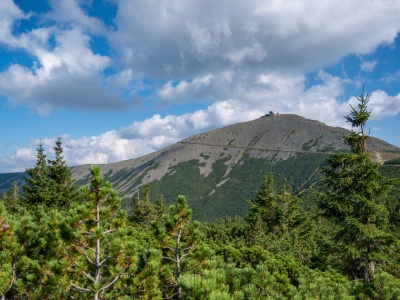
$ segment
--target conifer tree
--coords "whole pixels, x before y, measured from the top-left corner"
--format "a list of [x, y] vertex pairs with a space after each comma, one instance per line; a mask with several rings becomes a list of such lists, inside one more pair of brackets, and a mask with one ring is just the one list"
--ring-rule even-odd
[[26, 169], [25, 183], [22, 187], [22, 202], [28, 205], [34, 205], [43, 204], [49, 207], [63, 208], [78, 196], [77, 187], [73, 185], [73, 181], [71, 177], [71, 172], [68, 167], [67, 167], [62, 155], [63, 151], [61, 139], [59, 136], [54, 147], [55, 155], [54, 160], [47, 160], [43, 143], [39, 143], [37, 149], [37, 161], [34, 167]]
[[71, 279], [70, 286], [72, 295], [75, 292], [87, 294], [95, 300], [100, 299], [101, 295], [110, 290], [113, 286], [125, 273], [129, 268], [133, 262], [134, 257], [128, 254], [132, 244], [124, 236], [119, 234], [124, 226], [126, 216], [124, 212], [119, 210], [121, 200], [115, 190], [113, 190], [110, 182], [105, 182], [100, 173], [100, 168], [92, 165], [91, 170], [92, 177], [90, 181], [90, 187], [83, 186], [82, 193], [84, 197], [88, 202], [84, 204], [78, 205], [72, 211], [71, 223], [73, 232], [72, 245], [67, 249], [70, 256], [69, 260], [72, 260], [71, 271]]
[[180, 281], [182, 274], [193, 270], [201, 264], [210, 254], [210, 252], [206, 245], [198, 245], [202, 234], [199, 228], [200, 223], [196, 222], [191, 223], [192, 215], [192, 210], [190, 209], [184, 196], [178, 196], [178, 204], [170, 206], [169, 214], [165, 214], [163, 218], [163, 223], [153, 222], [152, 225], [155, 229], [156, 237], [160, 240], [163, 251], [163, 269], [164, 287], [163, 285], [164, 296], [168, 299], [182, 299], [182, 289]]
[[49, 177], [49, 169], [47, 163], [45, 151], [43, 143], [39, 143], [37, 149], [37, 161], [35, 166], [31, 168], [26, 169], [25, 183], [22, 187], [22, 201], [24, 204], [31, 205], [43, 204], [50, 205], [52, 202], [54, 195], [54, 188], [53, 181]]
[[365, 283], [369, 283], [374, 275], [379, 263], [387, 262], [389, 260], [388, 253], [389, 248], [396, 240], [394, 236], [387, 231], [388, 219], [388, 212], [386, 208], [380, 201], [391, 188], [393, 181], [384, 179], [380, 173], [377, 164], [372, 161], [368, 155], [367, 148], [367, 143], [368, 136], [365, 131], [365, 125], [370, 116], [371, 112], [367, 107], [369, 96], [363, 90], [361, 96], [357, 98], [358, 104], [356, 108], [351, 106], [350, 116], [345, 117], [352, 127], [359, 128], [359, 132], [352, 130], [349, 136], [344, 137], [344, 142], [350, 147], [351, 153], [343, 152], [331, 155], [326, 162], [327, 166], [322, 170], [326, 177], [325, 182], [328, 188], [326, 192], [320, 194], [319, 206], [323, 210], [323, 215], [335, 223], [338, 228], [335, 238], [339, 259], [343, 260], [347, 269], [355, 276], [363, 278]]
[[71, 171], [67, 166], [62, 155], [63, 151], [61, 137], [58, 137], [54, 148], [55, 156], [53, 160], [48, 160], [48, 167], [49, 171], [48, 175], [49, 179], [53, 181], [55, 190], [54, 189], [53, 202], [56, 207], [64, 207], [78, 196], [77, 187], [73, 185], [74, 181], [71, 177]]
[[299, 209], [298, 198], [294, 196], [290, 192], [290, 188], [286, 187], [285, 181], [283, 182], [283, 186], [279, 192], [275, 191], [273, 174], [267, 174], [264, 178], [261, 184], [261, 188], [257, 191], [255, 197], [248, 202], [249, 208], [246, 216], [246, 220], [251, 226], [254, 233], [254, 230], [260, 234], [267, 233], [282, 234], [299, 225], [304, 219], [301, 214]]
[[[58, 239], [56, 235], [52, 234], [48, 225], [49, 215], [52, 213], [38, 204], [35, 208], [34, 216], [26, 207], [21, 207], [16, 214], [8, 214], [8, 223], [7, 230], [0, 235], [0, 252], [1, 261], [8, 264], [8, 271], [12, 270], [12, 281], [8, 276], [9, 284], [9, 288], [5, 299], [45, 299], [50, 295], [54, 296], [58, 287], [62, 285], [54, 275], [51, 270], [51, 265], [54, 264], [54, 249], [56, 249], [54, 241]], [[7, 274], [7, 270], [1, 270], [0, 274]], [[4, 253], [7, 257], [1, 257]], [[57, 285], [53, 285], [56, 281]]]
[[19, 251], [14, 232], [12, 226], [7, 222], [6, 217], [7, 213], [4, 206], [0, 200], [0, 299], [2, 300], [6, 299], [6, 294], [10, 292], [14, 285], [16, 281], [17, 277], [15, 265], [15, 257]]
[[160, 193], [159, 197], [154, 206], [156, 215], [156, 218], [159, 219], [166, 213], [167, 213], [167, 208], [165, 205], [165, 199], [162, 193], [161, 195]]
[[58, 225], [61, 220], [65, 219], [65, 213], [61, 214], [57, 209], [51, 208], [45, 205], [37, 205], [32, 213], [29, 208], [22, 207], [16, 216], [20, 221], [20, 225], [15, 232], [22, 251], [19, 256], [16, 264], [17, 274], [17, 285], [18, 299], [65, 299], [67, 295], [66, 291], [68, 286], [65, 276], [66, 263], [58, 254], [64, 250], [64, 245], [58, 233], [59, 230]]
[[132, 198], [133, 205], [132, 214], [130, 220], [138, 224], [144, 225], [148, 225], [157, 218], [156, 213], [156, 208], [150, 200], [150, 188], [148, 184], [146, 184], [143, 189], [141, 189], [137, 196], [135, 194]]
[[12, 212], [17, 210], [19, 206], [19, 188], [17, 182], [13, 182], [13, 183], [9, 190], [3, 193], [0, 200], [3, 202], [8, 211]]
[[260, 189], [256, 193], [253, 199], [248, 202], [249, 207], [246, 216], [246, 220], [251, 226], [255, 230], [260, 234], [268, 232], [269, 230], [273, 228], [276, 222], [277, 214], [277, 205], [275, 201], [276, 196], [275, 191], [273, 175], [270, 173], [263, 178]]

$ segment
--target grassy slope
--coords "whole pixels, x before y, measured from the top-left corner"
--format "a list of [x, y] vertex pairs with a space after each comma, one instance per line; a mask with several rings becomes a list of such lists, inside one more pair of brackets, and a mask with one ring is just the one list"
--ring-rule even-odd
[[175, 203], [178, 195], [184, 195], [188, 197], [188, 202], [193, 209], [195, 218], [203, 221], [230, 216], [239, 215], [243, 216], [246, 212], [247, 208], [247, 200], [251, 198], [259, 187], [263, 177], [266, 173], [272, 171], [276, 176], [276, 181], [278, 185], [284, 177], [287, 179], [287, 185], [291, 186], [295, 192], [306, 187], [313, 181], [318, 169], [326, 157], [324, 154], [302, 154], [297, 158], [290, 158], [287, 160], [279, 162], [271, 166], [270, 162], [264, 159], [259, 159], [244, 157], [239, 164], [234, 167], [228, 175], [228, 177], [224, 177], [228, 166], [224, 164], [227, 159], [219, 159], [213, 166], [213, 171], [206, 177], [200, 174], [199, 167], [199, 162], [194, 160], [176, 165], [170, 175], [167, 175], [159, 181], [150, 184], [151, 198], [156, 200], [161, 193], [165, 198], [166, 204]]

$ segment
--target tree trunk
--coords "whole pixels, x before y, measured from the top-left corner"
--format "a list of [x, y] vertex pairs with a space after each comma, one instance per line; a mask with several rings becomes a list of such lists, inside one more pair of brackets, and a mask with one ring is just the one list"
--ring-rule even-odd
[[179, 300], [181, 299], [182, 291], [180, 283], [181, 268], [180, 263], [181, 258], [180, 257], [180, 242], [182, 231], [182, 223], [181, 223], [176, 242], [176, 277], [178, 284], [178, 293], [176, 298]]
[[365, 266], [363, 274], [364, 283], [370, 283], [371, 279], [374, 277], [375, 271], [375, 263], [376, 262], [372, 261]]
[[[100, 256], [101, 252], [100, 245], [100, 239], [99, 237], [96, 241], [95, 258], [95, 262], [94, 260], [95, 266], [95, 274], [94, 278], [95, 280], [95, 284], [101, 283], [100, 282], [101, 278], [100, 273]], [[96, 221], [97, 225], [96, 226], [98, 230], [100, 227], [100, 198], [98, 194], [99, 192], [98, 190], [96, 193], [97, 202], [96, 205]], [[98, 300], [98, 295], [99, 291], [95, 291], [93, 300]]]

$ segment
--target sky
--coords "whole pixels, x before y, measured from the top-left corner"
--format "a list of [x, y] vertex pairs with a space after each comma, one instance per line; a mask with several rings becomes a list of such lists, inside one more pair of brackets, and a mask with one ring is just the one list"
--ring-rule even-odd
[[396, 0], [246, 0], [0, 0], [0, 173], [23, 171], [35, 164], [37, 143], [42, 143], [51, 159], [56, 138], [62, 137], [65, 159], [68, 165], [101, 164], [136, 158], [160, 149], [192, 135], [235, 123], [253, 120], [270, 111], [295, 114], [331, 125], [350, 128], [344, 118], [364, 88], [370, 96], [371, 117], [367, 125], [370, 135], [400, 147], [400, 1]]

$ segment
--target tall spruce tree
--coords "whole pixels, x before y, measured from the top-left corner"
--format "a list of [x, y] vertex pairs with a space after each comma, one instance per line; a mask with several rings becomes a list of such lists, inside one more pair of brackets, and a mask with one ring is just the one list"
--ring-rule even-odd
[[49, 168], [48, 176], [54, 185], [53, 204], [57, 207], [63, 207], [72, 201], [77, 197], [78, 193], [77, 187], [73, 185], [74, 181], [71, 176], [71, 171], [67, 166], [62, 155], [63, 151], [61, 137], [58, 137], [54, 148], [55, 156], [53, 160], [48, 160], [48, 170]]
[[37, 149], [37, 159], [36, 164], [34, 167], [26, 169], [25, 183], [22, 187], [22, 203], [29, 205], [36, 205], [40, 204], [51, 205], [55, 194], [53, 181], [49, 177], [49, 169], [47, 163], [45, 151], [43, 143], [39, 143]]
[[365, 283], [369, 283], [374, 276], [379, 263], [389, 262], [388, 252], [391, 245], [396, 242], [396, 238], [387, 231], [388, 219], [388, 210], [380, 201], [392, 187], [392, 180], [385, 180], [379, 171], [378, 164], [371, 160], [367, 151], [367, 143], [368, 136], [365, 131], [365, 125], [370, 116], [371, 112], [367, 107], [370, 96], [363, 91], [360, 97], [356, 97], [358, 102], [357, 108], [352, 106], [350, 115], [345, 117], [350, 124], [359, 131], [352, 130], [349, 136], [344, 136], [344, 141], [350, 148], [350, 152], [341, 152], [330, 156], [326, 162], [326, 166], [323, 170], [327, 190], [320, 194], [319, 206], [322, 210], [325, 217], [334, 222], [338, 229], [335, 235], [335, 239], [338, 261], [342, 261], [351, 274], [357, 277], [363, 278]]
[[286, 185], [285, 180], [282, 184], [283, 187], [277, 193], [275, 190], [273, 174], [269, 173], [264, 178], [261, 184], [261, 188], [257, 191], [255, 197], [248, 202], [249, 208], [245, 219], [250, 225], [254, 233], [267, 233], [282, 234], [299, 225], [304, 219], [299, 209], [298, 198], [292, 195], [289, 188]]
[[34, 167], [26, 169], [25, 183], [22, 187], [22, 203], [29, 205], [37, 205], [42, 204], [51, 207], [63, 208], [77, 197], [78, 194], [77, 187], [73, 185], [74, 181], [71, 177], [71, 172], [67, 166], [62, 156], [63, 150], [61, 139], [59, 136], [54, 147], [55, 157], [51, 160], [47, 160], [43, 143], [39, 143], [37, 149], [37, 161]]

